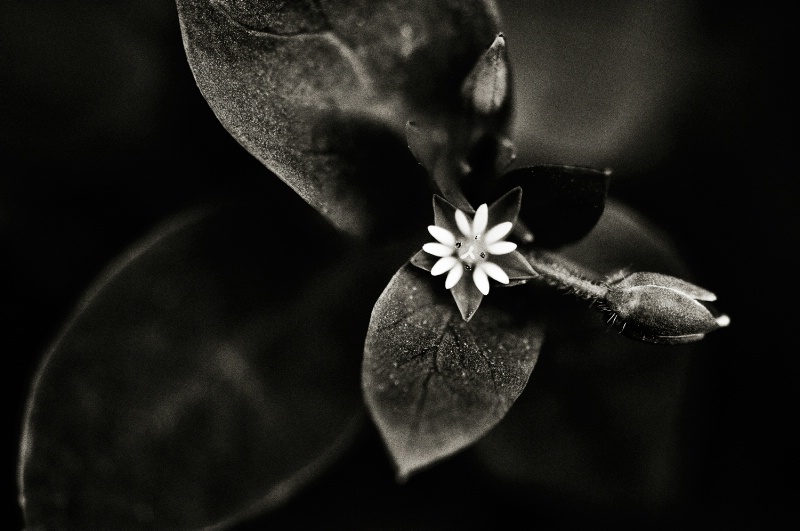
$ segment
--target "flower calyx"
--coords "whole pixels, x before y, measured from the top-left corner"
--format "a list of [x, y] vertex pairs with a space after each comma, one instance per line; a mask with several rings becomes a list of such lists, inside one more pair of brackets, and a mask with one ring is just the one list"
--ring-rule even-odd
[[707, 333], [726, 326], [730, 323], [730, 318], [724, 314], [715, 314], [706, 303], [716, 301], [716, 296], [711, 292], [688, 282], [665, 274], [637, 271], [609, 285], [602, 306], [609, 315], [610, 324], [626, 335], [646, 342], [664, 344], [680, 344], [701, 340]]

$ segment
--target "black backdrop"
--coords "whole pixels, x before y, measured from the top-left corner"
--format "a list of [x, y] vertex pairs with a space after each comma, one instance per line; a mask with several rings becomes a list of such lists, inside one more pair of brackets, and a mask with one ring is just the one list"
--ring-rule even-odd
[[[33, 371], [82, 292], [113, 258], [164, 218], [198, 202], [242, 189], [280, 196], [290, 192], [224, 131], [196, 88], [183, 51], [175, 7], [171, 2], [123, 2], [111, 7], [99, 2], [7, 2], [0, 6], [0, 338], [7, 411], [2, 479], [15, 493], [16, 461], [24, 406]], [[669, 75], [655, 81], [662, 89], [642, 119], [651, 136], [636, 139], [639, 157], [629, 157], [624, 149], [592, 151], [585, 161], [616, 167], [611, 194], [636, 207], [672, 235], [697, 278], [720, 296], [722, 308], [732, 316], [733, 326], [708, 338], [710, 353], [699, 362], [694, 375], [702, 392], [693, 406], [703, 411], [696, 452], [700, 461], [692, 516], [723, 527], [735, 521], [774, 522], [796, 514], [797, 487], [792, 424], [796, 418], [793, 387], [797, 370], [795, 338], [797, 297], [793, 252], [798, 244], [795, 203], [800, 197], [792, 165], [795, 93], [789, 83], [794, 59], [789, 52], [789, 18], [766, 2], [735, 3], [696, 1], [682, 3], [683, 29], [694, 51], [702, 50], [701, 61], [682, 48], [667, 48]], [[506, 31], [513, 60], [519, 63], [518, 81], [549, 63], [580, 58], [581, 34], [569, 32], [570, 18], [581, 14], [583, 27], [617, 27], [596, 8], [586, 14], [578, 1], [567, 4], [505, 1], [499, 7], [508, 18]], [[580, 131], [579, 108], [557, 107], [541, 110], [537, 117], [567, 140], [541, 143], [542, 157], [567, 157], [583, 153], [568, 142], [571, 130], [552, 126], [564, 119]], [[526, 23], [544, 13], [552, 22], [550, 57], [535, 57], [537, 40]], [[5, 528], [23, 528], [15, 494], [9, 494], [3, 502]], [[587, 81], [576, 68], [570, 83], [605, 82], [620, 78], [587, 73]], [[613, 44], [618, 36], [610, 29], [584, 44], [589, 47]], [[615, 101], [612, 88], [598, 86], [600, 102]], [[610, 18], [626, 3], [609, 2]], [[647, 70], [623, 83], [642, 83]], [[645, 41], [657, 47], [664, 35]], [[570, 86], [556, 77], [553, 87]]]

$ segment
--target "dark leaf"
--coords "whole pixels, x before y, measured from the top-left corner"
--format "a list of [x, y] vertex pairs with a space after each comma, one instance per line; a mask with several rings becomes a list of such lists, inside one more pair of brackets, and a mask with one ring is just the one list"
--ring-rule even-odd
[[[684, 457], [687, 443], [682, 428], [686, 421], [685, 398], [694, 355], [703, 350], [705, 342], [667, 347], [642, 343], [619, 334], [601, 319], [602, 314], [588, 304], [556, 293], [542, 293], [548, 308], [548, 332], [537, 367], [524, 391], [505, 419], [474, 447], [484, 466], [518, 495], [553, 500], [552, 514], [560, 515], [568, 528], [575, 512], [587, 511], [599, 520], [623, 514], [669, 514], [688, 489]], [[685, 278], [690, 278], [674, 247], [662, 234], [629, 210], [610, 201], [597, 227], [581, 243], [565, 247], [561, 253], [578, 263], [591, 265], [600, 277], [626, 267], [637, 270], [655, 270]]]
[[423, 166], [429, 174], [434, 174], [437, 163], [446, 149], [448, 140], [446, 133], [443, 130], [420, 125], [412, 120], [406, 123], [406, 138], [409, 148], [419, 164]]
[[524, 193], [524, 199], [520, 213], [520, 220], [534, 233], [536, 245], [551, 248], [557, 247], [580, 240], [593, 228], [602, 215], [609, 184], [610, 172], [586, 167], [554, 165], [541, 165], [512, 170], [500, 178], [498, 187], [502, 190], [521, 185]]
[[[332, 228], [291, 193], [287, 195], [295, 210], [282, 203], [280, 212], [265, 211], [263, 202], [233, 204], [211, 212], [184, 216], [158, 229], [152, 236], [123, 256], [89, 292], [41, 366], [26, 413], [20, 465], [22, 503], [28, 529], [190, 529], [227, 524], [280, 504], [323, 471], [346, 448], [364, 419], [358, 376], [368, 316], [386, 278], [377, 283], [361, 270], [360, 253], [353, 256]], [[287, 219], [286, 210], [299, 215]]]
[[442, 282], [419, 269], [407, 264], [397, 272], [375, 306], [366, 340], [362, 382], [368, 407], [394, 460], [399, 478], [403, 478], [473, 443], [502, 419], [526, 384], [537, 358], [545, 331], [535, 301], [512, 290], [493, 291], [470, 322], [465, 322]]
[[398, 217], [410, 218], [415, 204], [422, 216], [428, 180], [407, 150], [404, 130], [407, 120], [418, 119], [440, 123], [460, 113], [460, 84], [497, 34], [496, 9], [489, 3], [476, 0], [457, 3], [427, 0], [330, 2], [325, 1], [279, 2], [177, 0], [186, 53], [201, 91], [224, 126], [247, 149], [343, 231], [363, 235], [398, 227]]

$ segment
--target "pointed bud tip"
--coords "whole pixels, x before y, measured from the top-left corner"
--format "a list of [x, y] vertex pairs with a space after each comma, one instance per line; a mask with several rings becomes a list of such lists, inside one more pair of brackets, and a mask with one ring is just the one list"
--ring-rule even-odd
[[506, 51], [505, 40], [502, 34], [498, 34], [492, 44], [478, 60], [464, 81], [461, 88], [461, 94], [467, 109], [476, 114], [482, 116], [484, 120], [500, 120], [507, 115], [510, 102], [510, 68]]

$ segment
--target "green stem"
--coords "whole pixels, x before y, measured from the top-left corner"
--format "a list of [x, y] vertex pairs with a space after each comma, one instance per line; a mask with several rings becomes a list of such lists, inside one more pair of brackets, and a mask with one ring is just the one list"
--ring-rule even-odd
[[608, 289], [602, 282], [590, 280], [587, 276], [597, 278], [598, 275], [557, 254], [539, 250], [523, 249], [519, 250], [536, 272], [540, 274], [544, 281], [559, 288], [566, 289], [580, 297], [587, 299], [602, 300], [606, 295]]

